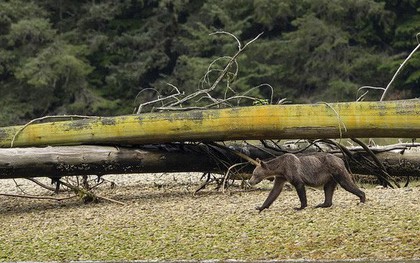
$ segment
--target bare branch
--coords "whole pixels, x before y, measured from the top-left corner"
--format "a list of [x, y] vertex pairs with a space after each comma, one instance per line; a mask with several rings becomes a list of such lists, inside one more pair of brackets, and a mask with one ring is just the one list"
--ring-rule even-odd
[[146, 88], [141, 90], [137, 93], [137, 94], [134, 100], [134, 102], [135, 104], [137, 100], [141, 93], [142, 94], [144, 92], [148, 91], [152, 91], [158, 94], [157, 97], [161, 96], [160, 95], [160, 93], [157, 89], [153, 88]]
[[41, 187], [53, 192], [56, 191], [55, 187], [51, 187], [42, 183], [39, 181], [33, 178], [27, 178], [27, 180], [28, 180], [40, 186], [41, 186]]
[[[247, 95], [254, 90], [262, 87], [266, 87], [270, 88], [270, 96], [269, 103], [272, 104], [274, 95], [273, 88], [268, 84], [263, 84], [252, 88], [242, 94], [238, 94], [230, 84], [237, 78], [239, 71], [239, 65], [236, 59], [246, 48], [260, 37], [262, 33], [259, 34], [254, 38], [244, 44], [233, 34], [225, 31], [218, 31], [209, 35], [224, 34], [234, 38], [238, 46], [238, 51], [232, 56], [225, 56], [214, 59], [209, 65], [206, 72], [198, 84], [198, 91], [184, 96], [183, 92], [181, 93], [178, 88], [171, 84], [167, 83], [168, 85], [172, 86], [176, 93], [164, 97], [155, 89], [150, 88], [140, 91], [137, 95], [135, 100], [137, 100], [140, 94], [145, 91], [151, 90], [157, 93], [157, 98], [153, 100], [140, 104], [136, 111], [139, 115], [144, 107], [152, 105], [151, 111], [157, 110], [160, 111], [183, 111], [201, 109], [206, 109], [214, 107], [231, 107], [239, 105], [242, 99], [260, 101], [261, 99]], [[215, 98], [212, 94], [219, 84], [226, 77], [226, 86], [223, 99]], [[196, 102], [206, 99], [211, 100], [210, 104], [200, 107], [183, 107], [183, 103], [199, 98]], [[228, 60], [221, 70], [215, 67], [216, 64], [222, 60]], [[212, 82], [213, 75], [217, 78]], [[236, 104], [230, 102], [236, 99]], [[234, 97], [229, 97], [231, 93], [233, 93]], [[155, 106], [158, 102], [161, 106]]]
[[122, 205], [125, 205], [125, 203], [109, 198], [101, 196], [99, 196], [90, 191], [71, 184], [63, 181], [61, 180], [58, 181], [63, 185], [67, 187], [73, 191], [79, 196], [86, 202], [95, 201], [93, 200], [101, 199], [115, 203]]
[[232, 169], [233, 169], [239, 166], [248, 164], [247, 162], [243, 162], [241, 163], [237, 163], [230, 166], [226, 172], [223, 178], [222, 189], [223, 194], [225, 192], [226, 184], [227, 180]]
[[398, 182], [390, 176], [386, 170], [385, 166], [381, 163], [373, 152], [361, 141], [355, 138], [351, 138], [351, 140], [352, 140], [358, 144], [371, 156], [375, 163], [380, 169], [383, 175], [382, 178], [391, 188], [394, 188], [392, 184], [388, 181], [392, 181], [399, 189], [400, 187], [400, 186]]
[[258, 89], [264, 87], [268, 87], [270, 90], [270, 103], [268, 104], [272, 104], [274, 95], [274, 89], [271, 85], [267, 83], [262, 83], [264, 84], [261, 84], [250, 89], [243, 93], [242, 95], [245, 95], [251, 92], [256, 89]]
[[347, 132], [347, 129], [345, 124], [342, 120], [339, 114], [329, 103], [324, 102], [320, 102], [318, 103], [325, 104], [328, 108], [332, 109], [335, 114], [338, 121], [339, 135], [340, 133], [340, 140], [342, 137], [342, 125], [343, 127], [345, 132]]
[[227, 64], [219, 76], [215, 81], [210, 88], [202, 90], [200, 90], [193, 94], [189, 95], [178, 101], [168, 106], [173, 107], [179, 105], [185, 102], [202, 94], [207, 93], [214, 90], [220, 82], [225, 76], [231, 67], [235, 62], [236, 65], [236, 59], [246, 48], [249, 45], [258, 39], [262, 34], [261, 32], [257, 37], [248, 42], [236, 52], [234, 56], [232, 56]]
[[[357, 91], [356, 95], [357, 99], [356, 100], [356, 102], [360, 101], [368, 94], [369, 90], [383, 90], [384, 92], [385, 88], [380, 87], [368, 86], [364, 86], [360, 87]], [[360, 91], [362, 90], [366, 90], [363, 94], [358, 97], [357, 97]]]
[[[380, 99], [380, 101], [384, 101], [383, 100], [391, 85], [394, 81], [399, 73], [403, 67], [417, 50], [420, 48], [420, 44], [418, 44], [408, 56], [399, 67], [393, 76], [391, 80], [386, 87]], [[416, 37], [418, 42], [418, 36], [420, 33], [417, 33]]]
[[259, 165], [259, 162], [258, 162], [247, 155], [235, 150], [230, 148], [223, 145], [222, 145], [215, 143], [210, 143], [210, 145], [214, 145], [215, 146], [223, 149], [233, 153], [239, 157], [245, 160], [254, 165]]
[[158, 99], [151, 101], [146, 102], [139, 105], [137, 112], [137, 114], [140, 114], [141, 112], [142, 107], [159, 102], [163, 102], [164, 101], [172, 98], [176, 98], [178, 96], [184, 94], [182, 93], [181, 93], [177, 87], [169, 83], [165, 83], [175, 89], [176, 93], [170, 95], [165, 97], [160, 97], [160, 95], [159, 94]]
[[242, 46], [242, 45], [238, 38], [233, 34], [229, 32], [223, 31], [216, 31], [218, 32], [211, 33], [208, 35], [224, 34], [228, 35], [234, 38], [238, 44], [238, 50], [241, 50]]

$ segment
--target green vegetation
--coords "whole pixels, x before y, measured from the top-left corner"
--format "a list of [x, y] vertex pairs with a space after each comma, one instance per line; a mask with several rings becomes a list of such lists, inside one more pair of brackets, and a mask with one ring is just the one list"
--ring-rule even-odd
[[[186, 0], [118, 1], [61, 1], [43, 0], [39, 1], [7, 0], [0, 3], [0, 126], [21, 123], [33, 118], [51, 114], [86, 114], [109, 115], [128, 114], [134, 111], [136, 95], [142, 90], [153, 87], [163, 95], [172, 89], [165, 83], [176, 85], [183, 92], [190, 93], [200, 88], [200, 81], [213, 59], [236, 53], [236, 41], [225, 34], [208, 35], [218, 30], [229, 31], [245, 43], [264, 31], [262, 36], [239, 57], [239, 78], [228, 80], [231, 88], [239, 93], [263, 83], [269, 83], [274, 89], [274, 101], [286, 97], [294, 102], [355, 100], [358, 87], [365, 85], [385, 87], [401, 62], [417, 44], [416, 35], [420, 26], [419, 0], [365, 0], [269, 1], [265, 0], [243, 1], [232, 0], [222, 1], [210, 0], [190, 1]], [[389, 98], [408, 98], [419, 96], [420, 56], [415, 54], [397, 80]], [[219, 60], [213, 67], [210, 79], [217, 77], [217, 70], [224, 66], [227, 60]], [[141, 100], [150, 100], [157, 97], [155, 91], [141, 93]], [[268, 99], [268, 88], [259, 88], [252, 93]], [[371, 92], [375, 100], [380, 96]], [[225, 88], [219, 95], [224, 96]]]

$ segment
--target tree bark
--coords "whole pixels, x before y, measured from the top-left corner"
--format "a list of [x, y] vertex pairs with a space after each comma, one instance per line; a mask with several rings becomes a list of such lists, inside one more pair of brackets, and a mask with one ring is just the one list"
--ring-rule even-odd
[[[378, 159], [383, 165], [388, 173], [392, 176], [405, 176], [420, 177], [420, 151], [404, 151], [404, 153], [392, 152], [383, 152], [375, 154]], [[367, 169], [366, 166], [361, 166], [354, 163], [350, 163], [350, 167], [353, 173], [366, 174], [372, 174], [372, 170]], [[366, 153], [359, 153], [359, 155], [362, 155], [370, 159]], [[378, 172], [379, 174], [379, 169], [373, 169], [373, 172]]]
[[365, 138], [382, 137], [415, 138], [420, 136], [420, 99], [409, 100], [382, 102], [358, 102], [322, 104], [272, 105], [223, 109], [165, 113], [150, 113], [130, 116], [108, 117], [97, 117], [68, 121], [61, 121], [0, 128], [0, 148], [19, 147], [92, 144], [111, 145], [138, 145], [188, 141], [216, 141], [239, 140], [335, 138]]
[[213, 160], [204, 154], [198, 154], [193, 151], [177, 149], [163, 149], [153, 148], [149, 150], [106, 146], [59, 146], [57, 147], [35, 148], [16, 148], [0, 149], [0, 179], [11, 178], [56, 177], [82, 175], [100, 175], [109, 174], [142, 173], [179, 172], [199, 172], [203, 171], [216, 172], [221, 172], [217, 168], [217, 163]]
[[[64, 146], [40, 148], [16, 148], [0, 149], [0, 179], [12, 178], [55, 177], [82, 175], [94, 175], [140, 173], [187, 172], [202, 172], [225, 173], [232, 164], [245, 161], [225, 149], [207, 147], [206, 145], [191, 145], [175, 144], [173, 145], [164, 145], [139, 148], [132, 148], [101, 146]], [[384, 165], [390, 175], [395, 176], [408, 176], [420, 177], [420, 152], [414, 151], [406, 151], [402, 152], [383, 152], [376, 155]], [[236, 150], [243, 152], [253, 158], [267, 159], [272, 157], [269, 153], [250, 147], [237, 147]], [[354, 163], [350, 163], [350, 167], [353, 173], [366, 174], [372, 174], [372, 170]], [[250, 174], [255, 166], [249, 164], [240, 172]], [[355, 157], [368, 156], [364, 153], [357, 153]]]

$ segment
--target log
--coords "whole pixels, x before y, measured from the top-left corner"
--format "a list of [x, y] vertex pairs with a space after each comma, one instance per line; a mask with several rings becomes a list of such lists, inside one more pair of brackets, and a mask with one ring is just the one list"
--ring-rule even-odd
[[322, 104], [271, 105], [209, 110], [202, 110], [183, 112], [150, 113], [137, 115], [110, 117], [95, 117], [76, 120], [52, 122], [0, 128], [0, 147], [7, 148], [12, 146], [17, 147], [60, 145], [98, 144], [107, 145], [138, 145], [143, 144], [190, 141], [214, 141], [268, 139], [334, 138], [369, 137], [382, 137], [413, 138], [420, 137], [420, 99], [379, 102], [358, 102]]
[[[204, 145], [176, 145], [172, 146], [154, 146], [146, 148], [132, 148], [101, 146], [63, 146], [40, 148], [14, 148], [0, 149], [0, 179], [12, 178], [55, 177], [83, 175], [95, 175], [141, 173], [188, 172], [208, 172], [224, 174], [231, 165], [243, 161], [237, 156], [223, 149], [208, 148]], [[401, 152], [383, 152], [377, 154], [378, 159], [382, 162], [391, 176], [409, 176], [420, 177], [420, 151], [407, 151]], [[267, 159], [272, 157], [265, 151], [261, 151], [256, 148], [242, 147], [236, 146], [236, 150], [246, 153], [253, 158]], [[354, 163], [350, 163], [352, 172], [362, 174], [371, 174], [372, 171]], [[241, 172], [250, 174], [255, 166], [247, 165]], [[360, 156], [365, 153], [356, 153]]]
[[[420, 177], [420, 151], [407, 151], [407, 150], [403, 152], [383, 152], [375, 154], [378, 159], [384, 166], [387, 172], [392, 176], [403, 176]], [[368, 175], [373, 173], [370, 171], [363, 166], [358, 165], [354, 163], [350, 163], [350, 168], [353, 173], [363, 174]], [[359, 155], [362, 155], [370, 159], [366, 153], [359, 153]], [[379, 173], [379, 169], [374, 169], [373, 172]]]
[[216, 172], [220, 172], [215, 161], [204, 154], [197, 154], [193, 151], [175, 150], [160, 150], [156, 148], [149, 150], [107, 146], [58, 146], [56, 147], [34, 148], [14, 148], [0, 149], [0, 179], [15, 178], [48, 177], [60, 177], [65, 176], [119, 174], [134, 173], [188, 172], [199, 172], [203, 171]]

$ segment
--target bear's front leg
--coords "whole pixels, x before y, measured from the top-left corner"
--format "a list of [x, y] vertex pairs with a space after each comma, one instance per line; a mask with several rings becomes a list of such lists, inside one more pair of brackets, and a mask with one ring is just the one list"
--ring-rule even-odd
[[281, 192], [283, 188], [285, 181], [283, 178], [275, 177], [273, 187], [270, 192], [267, 198], [261, 207], [256, 207], [257, 211], [258, 209], [260, 213], [262, 211], [265, 209], [269, 208], [272, 203], [277, 199]]

